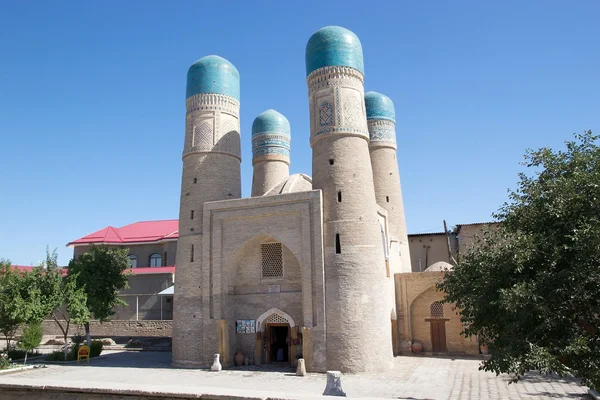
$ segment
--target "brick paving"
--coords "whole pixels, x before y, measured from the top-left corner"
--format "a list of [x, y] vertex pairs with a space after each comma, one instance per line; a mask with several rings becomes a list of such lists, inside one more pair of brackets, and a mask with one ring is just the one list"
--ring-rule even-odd
[[[170, 366], [170, 352], [107, 352], [104, 358], [94, 360], [88, 365], [56, 365], [0, 377], [0, 384], [42, 385], [70, 387], [89, 387], [154, 391], [168, 393], [221, 393], [228, 390], [238, 394], [261, 396], [265, 397], [272, 393], [283, 394], [289, 398], [308, 398], [319, 397], [325, 388], [326, 378], [324, 374], [310, 374], [304, 378], [296, 377], [291, 369], [268, 370], [250, 367], [226, 370], [216, 373], [203, 370], [175, 369]], [[386, 398], [419, 400], [436, 399], [592, 399], [586, 393], [586, 389], [574, 381], [531, 374], [519, 383], [508, 385], [508, 377], [478, 371], [480, 360], [424, 357], [395, 357], [395, 369], [380, 375], [344, 375], [343, 386], [350, 398]]]

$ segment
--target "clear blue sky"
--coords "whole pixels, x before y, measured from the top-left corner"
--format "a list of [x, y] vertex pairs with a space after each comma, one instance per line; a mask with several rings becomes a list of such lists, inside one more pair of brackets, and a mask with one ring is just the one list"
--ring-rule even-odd
[[108, 225], [119, 226], [142, 220], [178, 218], [184, 132], [186, 68], [202, 55], [219, 54], [233, 63], [241, 73], [242, 182], [244, 196], [249, 195], [252, 174], [250, 136], [253, 118], [271, 107], [287, 116], [292, 126], [292, 173], [311, 173], [307, 90], [304, 71], [304, 48], [311, 33], [326, 25], [341, 25], [355, 32], [363, 43], [367, 89], [381, 92], [392, 98], [396, 105], [399, 160], [409, 233], [441, 230], [443, 218], [451, 225], [484, 221], [507, 199], [507, 188], [514, 188], [525, 148], [547, 146], [558, 147], [575, 132], [592, 129], [600, 133], [600, 1], [573, 1], [530, 1], [324, 1], [270, 2], [228, 1], [121, 1], [3, 2], [0, 13], [0, 256], [26, 266], [43, 258], [46, 245], [59, 250], [59, 261], [65, 265], [73, 254], [64, 244]]

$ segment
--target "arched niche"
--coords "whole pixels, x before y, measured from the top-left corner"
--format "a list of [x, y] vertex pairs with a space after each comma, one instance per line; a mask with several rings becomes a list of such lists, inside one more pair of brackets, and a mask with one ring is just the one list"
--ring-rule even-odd
[[[301, 290], [302, 280], [302, 269], [297, 257], [290, 249], [285, 242], [276, 237], [262, 234], [258, 234], [244, 243], [237, 249], [227, 265], [228, 269], [224, 277], [226, 291], [231, 294], [237, 293], [253, 287], [269, 284], [284, 284], [297, 286], [297, 290]], [[262, 245], [275, 243], [281, 243], [282, 264], [283, 276], [279, 277], [278, 276], [270, 277], [263, 276], [262, 263]]]

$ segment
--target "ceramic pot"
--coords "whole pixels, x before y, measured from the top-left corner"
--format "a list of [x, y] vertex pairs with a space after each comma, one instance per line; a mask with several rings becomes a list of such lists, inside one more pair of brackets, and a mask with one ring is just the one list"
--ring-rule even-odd
[[484, 343], [483, 343], [479, 345], [480, 353], [482, 354], [488, 354], [488, 345]]
[[234, 360], [236, 366], [240, 366], [244, 365], [244, 360], [245, 358], [243, 352], [239, 351], [235, 353]]
[[420, 353], [422, 351], [423, 347], [421, 343], [417, 341], [414, 341], [412, 345], [412, 351], [415, 353]]

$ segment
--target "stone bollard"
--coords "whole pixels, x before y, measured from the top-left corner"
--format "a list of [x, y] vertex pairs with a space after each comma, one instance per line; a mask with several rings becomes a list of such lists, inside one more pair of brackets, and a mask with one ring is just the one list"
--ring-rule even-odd
[[304, 376], [306, 375], [305, 360], [302, 358], [301, 358], [297, 360], [297, 366], [296, 375], [299, 376]]
[[327, 371], [327, 384], [323, 395], [328, 396], [335, 396], [346, 397], [346, 393], [343, 391], [341, 383], [341, 377], [342, 375], [340, 371]]
[[214, 356], [214, 360], [213, 364], [210, 369], [211, 371], [215, 371], [217, 372], [222, 370], [222, 368], [219, 358], [220, 360], [220, 354], [215, 354]]

